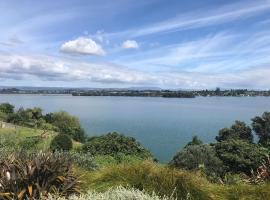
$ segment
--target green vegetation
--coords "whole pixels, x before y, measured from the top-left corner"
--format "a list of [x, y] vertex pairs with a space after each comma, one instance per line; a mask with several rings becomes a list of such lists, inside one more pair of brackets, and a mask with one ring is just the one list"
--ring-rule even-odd
[[[115, 132], [104, 135], [87, 138], [77, 118], [62, 111], [44, 115], [41, 108], [33, 108], [14, 110], [14, 106], [6, 103], [0, 105], [0, 116], [2, 121], [10, 122], [14, 124], [6, 124], [8, 128], [0, 128], [0, 199], [31, 199], [35, 198], [58, 199], [112, 199], [116, 198], [121, 199], [169, 200], [182, 199], [194, 200], [201, 199], [225, 200], [238, 199], [270, 199], [270, 161], [269, 157], [270, 125], [270, 114], [266, 112], [260, 117], [252, 118], [252, 128], [243, 122], [237, 121], [230, 127], [221, 129], [216, 137], [217, 143], [205, 144], [196, 136], [182, 149], [172, 159], [169, 164], [160, 164], [154, 160], [152, 154], [135, 139]], [[258, 143], [254, 143], [252, 130], [256, 133], [259, 139]]]
[[205, 170], [206, 174], [210, 176], [210, 175], [215, 176], [222, 175], [224, 170], [223, 167], [223, 163], [217, 156], [215, 150], [212, 146], [200, 144], [190, 144], [174, 156], [174, 157], [170, 163], [171, 166], [184, 169], [191, 170], [197, 170], [201, 169]]
[[93, 156], [98, 155], [109, 155], [113, 156], [117, 154], [119, 155], [119, 153], [125, 155], [132, 155], [137, 156], [143, 158], [151, 158], [153, 157], [149, 151], [147, 150], [137, 142], [135, 138], [130, 137], [119, 134], [115, 132], [114, 132], [102, 136], [89, 138], [87, 142], [82, 146], [82, 151], [85, 152], [91, 153]]
[[42, 109], [37, 107], [33, 108], [29, 108], [25, 109], [21, 107], [16, 111], [14, 111], [14, 106], [8, 103], [0, 104], [0, 120], [17, 125], [26, 127], [42, 129], [45, 132], [49, 130], [53, 130], [60, 133], [68, 135], [76, 141], [80, 142], [84, 142], [86, 138], [86, 135], [84, 130], [81, 126], [78, 118], [69, 114], [69, 113], [63, 111], [52, 113], [48, 113], [44, 115]]
[[70, 158], [62, 154], [52, 153], [39, 153], [35, 154], [21, 153], [15, 153], [5, 158], [0, 164], [0, 180], [1, 186], [0, 199], [12, 199], [10, 198], [18, 199], [33, 199], [33, 198], [37, 199], [42, 197], [49, 193], [55, 193], [60, 194], [66, 196], [78, 193], [78, 179], [73, 175], [72, 171], [72, 167]]
[[218, 135], [216, 138], [217, 141], [220, 142], [230, 139], [231, 139], [238, 140], [236, 139], [244, 140], [248, 142], [253, 142], [253, 137], [251, 128], [247, 126], [246, 125], [244, 122], [239, 121], [235, 121], [235, 125], [234, 123], [230, 128], [224, 128], [220, 130]]
[[72, 148], [72, 144], [73, 146], [71, 138], [69, 136], [65, 134], [58, 134], [52, 141], [50, 147], [52, 151], [70, 151]]
[[265, 158], [266, 160], [266, 156], [269, 152], [268, 150], [259, 146], [255, 144], [253, 144], [240, 140], [228, 140], [216, 144], [215, 147], [218, 157], [222, 160], [224, 164], [227, 169], [226, 171], [234, 173], [244, 173], [248, 175], [250, 174], [252, 170], [256, 170], [260, 165]]
[[259, 144], [263, 145], [264, 146], [269, 148], [270, 146], [270, 112], [264, 112], [262, 116], [260, 117], [258, 116], [252, 119], [252, 125], [253, 129], [259, 138]]

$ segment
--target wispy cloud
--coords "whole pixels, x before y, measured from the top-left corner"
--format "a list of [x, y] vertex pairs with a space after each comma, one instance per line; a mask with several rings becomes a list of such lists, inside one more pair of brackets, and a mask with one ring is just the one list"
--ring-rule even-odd
[[256, 15], [264, 13], [270, 10], [270, 2], [265, 0], [260, 0], [255, 2], [253, 1], [246, 1], [239, 3], [232, 4], [218, 8], [196, 10], [191, 12], [185, 13], [176, 17], [142, 27], [129, 30], [121, 31], [123, 32], [108, 33], [107, 36], [114, 37], [123, 37], [127, 36], [136, 38], [137, 37], [163, 33], [168, 33], [172, 32], [185, 30], [205, 27], [222, 24], [238, 20], [245, 19], [249, 18]]

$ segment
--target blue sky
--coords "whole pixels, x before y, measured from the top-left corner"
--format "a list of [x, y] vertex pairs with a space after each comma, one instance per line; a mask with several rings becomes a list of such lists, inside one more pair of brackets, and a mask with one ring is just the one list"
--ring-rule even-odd
[[22, 86], [94, 87], [150, 87], [196, 89], [213, 88], [217, 87], [230, 88], [270, 89], [270, 0], [264, 0], [204, 0], [146, 0], [53, 0], [42, 1], [26, 0], [1, 0], [0, 5], [0, 28], [0, 75], [1, 85]]

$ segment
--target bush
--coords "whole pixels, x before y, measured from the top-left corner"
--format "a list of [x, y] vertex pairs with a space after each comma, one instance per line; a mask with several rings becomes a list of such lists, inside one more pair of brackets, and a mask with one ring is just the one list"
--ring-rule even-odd
[[214, 148], [208, 145], [189, 145], [185, 147], [185, 148], [175, 155], [170, 163], [171, 166], [185, 169], [190, 170], [195, 170], [204, 169], [207, 175], [222, 175], [223, 171], [223, 165], [222, 161], [218, 158], [214, 149]]
[[73, 145], [72, 142], [71, 138], [68, 135], [64, 134], [58, 134], [51, 142], [50, 148], [54, 151], [67, 151], [71, 150]]
[[84, 142], [86, 137], [84, 130], [81, 126], [78, 118], [69, 114], [69, 113], [62, 111], [59, 112], [51, 113], [45, 115], [44, 119], [45, 119], [47, 123], [51, 123], [52, 125], [56, 127], [58, 132], [68, 135], [74, 139], [75, 140], [80, 142]]
[[260, 144], [266, 147], [270, 148], [270, 112], [264, 112], [262, 116], [260, 117], [258, 116], [252, 119], [252, 125], [253, 129], [259, 138], [259, 144]]
[[234, 123], [230, 128], [224, 128], [219, 131], [219, 135], [216, 138], [217, 141], [219, 142], [231, 139], [239, 140], [243, 140], [247, 142], [253, 142], [253, 137], [251, 128], [247, 126], [246, 125], [244, 122], [239, 121], [235, 121], [235, 125]]
[[6, 114], [9, 114], [14, 113], [14, 106], [8, 103], [3, 103], [1, 104], [0, 105], [0, 112], [2, 112]]
[[[177, 200], [173, 198], [164, 197], [160, 197], [154, 193], [150, 195], [142, 191], [135, 189], [129, 189], [122, 187], [118, 187], [116, 188], [112, 188], [107, 191], [103, 193], [99, 193], [94, 191], [89, 191], [85, 194], [79, 195], [81, 196], [73, 196], [68, 199], [70, 200]], [[63, 198], [55, 196], [49, 196], [49, 200], [65, 200], [65, 198]]]
[[129, 137], [115, 132], [113, 133], [109, 133], [106, 135], [95, 137], [90, 138], [82, 147], [82, 151], [84, 152], [88, 152], [93, 155], [111, 155], [113, 156], [117, 154], [121, 153], [125, 155], [135, 155], [139, 157], [146, 158], [152, 158], [152, 156], [150, 152], [144, 148], [141, 144], [137, 142], [135, 138]]
[[68, 196], [71, 194], [78, 193], [78, 180], [73, 175], [71, 170], [72, 164], [70, 159], [62, 154], [52, 153], [42, 153], [34, 154], [20, 153], [10, 155], [4, 162], [0, 163], [0, 181], [1, 185], [0, 190], [0, 199], [39, 199], [43, 196], [45, 196], [49, 193], [57, 193], [61, 195]]
[[229, 140], [221, 142], [220, 142], [214, 145], [217, 153], [217, 155], [223, 162], [226, 167], [228, 172], [237, 173], [244, 173], [250, 176], [251, 170], [256, 170], [259, 166], [261, 163], [261, 161], [265, 159], [267, 154], [268, 154], [268, 150], [255, 144], [249, 143], [242, 140]]
[[91, 155], [87, 153], [70, 153], [69, 155], [71, 158], [74, 164], [75, 164], [79, 167], [81, 167], [87, 170], [94, 170], [98, 168], [98, 166], [95, 161], [92, 155]]

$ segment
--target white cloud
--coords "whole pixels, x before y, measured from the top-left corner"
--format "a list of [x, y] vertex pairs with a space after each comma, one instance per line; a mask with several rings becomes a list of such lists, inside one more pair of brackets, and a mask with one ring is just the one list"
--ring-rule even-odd
[[76, 39], [66, 42], [60, 47], [60, 51], [64, 53], [72, 54], [87, 55], [95, 55], [100, 56], [105, 55], [105, 52], [101, 46], [91, 39], [86, 37], [80, 37]]
[[37, 80], [48, 81], [62, 81], [67, 84], [79, 81], [83, 81], [87, 84], [99, 83], [106, 87], [118, 86], [123, 87], [123, 83], [126, 86], [154, 86], [166, 88], [188, 88], [193, 89], [210, 88], [214, 88], [218, 86], [225, 88], [250, 88], [269, 89], [270, 81], [270, 70], [269, 65], [261, 66], [256, 66], [248, 70], [238, 70], [237, 72], [219, 73], [184, 72], [167, 70], [162, 72], [144, 72], [137, 70], [133, 70], [126, 67], [107, 63], [101, 64], [68, 60], [54, 57], [44, 56], [34, 56], [10, 54], [0, 54], [0, 80], [17, 80], [17, 84], [21, 80], [33, 81]]
[[135, 49], [139, 48], [139, 44], [134, 40], [127, 40], [122, 43], [122, 48], [127, 49]]

